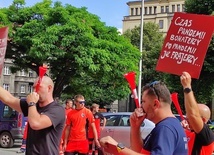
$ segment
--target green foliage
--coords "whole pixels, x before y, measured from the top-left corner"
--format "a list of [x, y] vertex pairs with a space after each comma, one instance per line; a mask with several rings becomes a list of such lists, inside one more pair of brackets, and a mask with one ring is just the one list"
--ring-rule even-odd
[[25, 7], [23, 1], [17, 0], [7, 10], [6, 14], [8, 19], [13, 25], [6, 57], [14, 59], [15, 67], [13, 71], [28, 68], [30, 68], [38, 72], [38, 68], [41, 64], [46, 63], [50, 65], [50, 73], [55, 83], [54, 97], [61, 96], [62, 93], [72, 96], [79, 93], [84, 95], [89, 102], [106, 103], [110, 103], [115, 100], [125, 98], [130, 91], [127, 83], [123, 77], [123, 74], [130, 71], [137, 71], [140, 54], [139, 50], [133, 46], [130, 42], [118, 33], [116, 28], [112, 27], [108, 27], [95, 15], [88, 12], [86, 8], [76, 8], [70, 5], [63, 6], [60, 2], [55, 2], [53, 5], [51, 0], [43, 0], [43, 2], [38, 3], [31, 7]]
[[202, 14], [209, 15], [213, 13], [214, 9], [214, 0], [186, 0], [185, 3], [185, 11], [188, 13]]
[[[163, 79], [164, 74], [155, 71], [156, 64], [160, 53], [163, 41], [163, 37], [161, 33], [160, 33], [157, 25], [151, 22], [147, 22], [149, 23], [144, 23], [143, 30], [143, 44], [142, 59], [143, 63], [142, 68], [142, 86], [146, 84], [155, 80]], [[125, 37], [129, 38], [132, 44], [139, 48], [140, 48], [140, 33], [141, 27], [139, 26], [131, 30], [127, 30], [124, 34]]]

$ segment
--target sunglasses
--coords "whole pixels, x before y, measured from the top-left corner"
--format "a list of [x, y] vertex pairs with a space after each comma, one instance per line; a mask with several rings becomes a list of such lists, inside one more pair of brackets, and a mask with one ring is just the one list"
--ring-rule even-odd
[[159, 81], [155, 81], [151, 83], [150, 82], [149, 87], [152, 88], [154, 92], [158, 99], [159, 101], [159, 96], [157, 91], [155, 87], [155, 85], [159, 84], [161, 82]]
[[83, 101], [76, 101], [81, 104], [85, 104], [87, 102]]

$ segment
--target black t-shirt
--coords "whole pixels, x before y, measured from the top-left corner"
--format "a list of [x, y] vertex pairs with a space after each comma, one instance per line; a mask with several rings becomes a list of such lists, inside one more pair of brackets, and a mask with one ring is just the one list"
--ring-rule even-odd
[[192, 155], [200, 155], [200, 153], [202, 146], [207, 146], [213, 142], [214, 142], [214, 134], [207, 124], [204, 124], [204, 126], [201, 131], [197, 134], [195, 136], [194, 147], [193, 145]]
[[[59, 154], [59, 146], [63, 128], [64, 127], [65, 119], [65, 112], [64, 108], [54, 101], [54, 102], [51, 103], [44, 107], [39, 107], [37, 103], [37, 109], [39, 113], [48, 116], [52, 122], [52, 126], [49, 127], [41, 130], [33, 130], [29, 124], [28, 129], [27, 140], [26, 155], [55, 155]], [[24, 116], [28, 116], [28, 105], [26, 101], [25, 100], [21, 100], [20, 105]]]

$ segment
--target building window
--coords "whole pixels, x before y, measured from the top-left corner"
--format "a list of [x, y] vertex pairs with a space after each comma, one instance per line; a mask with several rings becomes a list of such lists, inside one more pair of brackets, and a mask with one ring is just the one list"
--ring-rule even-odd
[[149, 7], [149, 14], [152, 14], [152, 7]]
[[172, 5], [172, 12], [175, 12], [175, 5]]
[[33, 71], [29, 71], [29, 73], [28, 71], [29, 77], [33, 77]]
[[135, 15], [138, 15], [138, 8], [135, 8]]
[[169, 6], [166, 6], [166, 13], [169, 13]]
[[161, 13], [164, 13], [164, 6], [161, 6]]
[[140, 8], [140, 16], [142, 13], [142, 8]]
[[9, 84], [5, 84], [4, 82], [3, 87], [4, 89], [8, 91], [9, 91]]
[[159, 20], [159, 29], [163, 29], [163, 20]]
[[147, 7], [143, 8], [145, 9], [144, 12], [144, 14], [147, 14]]
[[33, 92], [33, 87], [34, 86], [30, 85], [28, 87], [28, 92], [31, 93]]
[[180, 12], [180, 4], [178, 4], [177, 7], [177, 12]]
[[157, 8], [155, 5], [154, 10], [154, 14], [156, 14]]
[[8, 66], [4, 66], [4, 75], [10, 75], [11, 74], [10, 69]]
[[131, 15], [134, 15], [134, 8], [131, 8]]
[[21, 93], [25, 93], [25, 85], [21, 85]]

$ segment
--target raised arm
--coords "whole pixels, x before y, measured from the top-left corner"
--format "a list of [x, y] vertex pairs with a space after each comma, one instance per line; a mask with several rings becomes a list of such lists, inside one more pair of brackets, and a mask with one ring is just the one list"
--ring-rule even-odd
[[184, 71], [180, 78], [180, 80], [184, 90], [184, 100], [186, 113], [190, 127], [197, 133], [198, 133], [202, 130], [204, 123], [201, 117], [199, 110], [198, 105], [195, 99], [194, 94], [191, 87], [191, 77], [189, 73]]
[[19, 99], [15, 97], [9, 92], [3, 88], [1, 86], [0, 88], [0, 100], [7, 105], [13, 109], [19, 112], [23, 112], [21, 110], [20, 103], [20, 99]]

